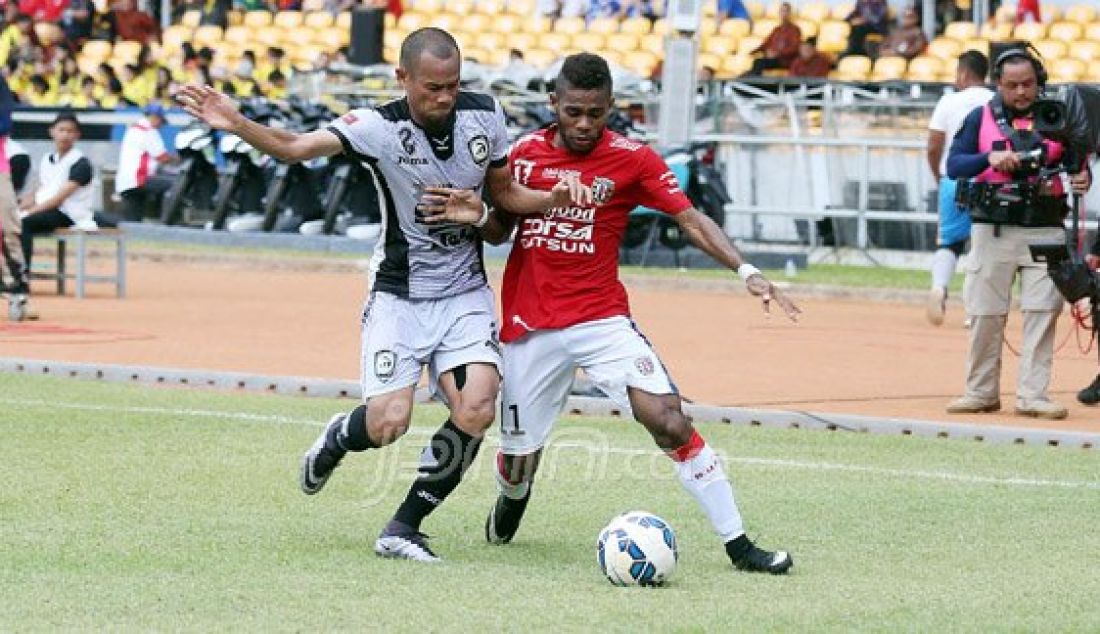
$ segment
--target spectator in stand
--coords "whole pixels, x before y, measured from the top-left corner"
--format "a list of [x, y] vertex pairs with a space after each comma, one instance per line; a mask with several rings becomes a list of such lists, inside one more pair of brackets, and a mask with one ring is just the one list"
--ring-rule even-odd
[[279, 47], [269, 47], [266, 54], [263, 62], [257, 66], [257, 70], [261, 77], [269, 77], [273, 71], [278, 70], [288, 79], [291, 75], [291, 69], [285, 60], [285, 51]]
[[134, 0], [117, 0], [113, 10], [115, 17], [117, 37], [123, 40], [138, 41], [145, 45], [159, 38], [159, 27], [151, 15], [136, 8]]
[[1037, 23], [1042, 21], [1041, 14], [1040, 0], [1018, 0], [1016, 16], [1016, 22], [1019, 24], [1031, 20]]
[[61, 100], [61, 105], [82, 109], [99, 107], [99, 102], [96, 96], [96, 90], [97, 86], [94, 78], [85, 75], [80, 78], [80, 89], [78, 93], [74, 95], [69, 95]]
[[157, 68], [156, 75], [156, 83], [153, 102], [166, 106], [170, 106], [180, 85], [174, 79], [171, 71], [166, 67], [162, 67]]
[[121, 142], [115, 186], [115, 191], [125, 204], [124, 215], [126, 220], [139, 222], [155, 209], [161, 195], [169, 189], [173, 180], [157, 175], [158, 165], [173, 161], [175, 157], [167, 151], [159, 130], [165, 123], [165, 110], [160, 104], [150, 104], [144, 108], [144, 117], [128, 127]]
[[234, 9], [245, 11], [272, 11], [276, 10], [276, 6], [273, 0], [234, 0]]
[[588, 5], [585, 18], [589, 21], [601, 18], [618, 18], [622, 17], [622, 6], [619, 0], [588, 0]]
[[586, 15], [588, 8], [588, 0], [562, 0], [560, 8], [560, 17], [580, 17]]
[[753, 18], [745, 6], [742, 0], [718, 0], [717, 9], [717, 18], [720, 20], [728, 18], [732, 18], [743, 19], [751, 22]]
[[511, 49], [509, 53], [509, 61], [501, 71], [503, 79], [511, 82], [517, 86], [523, 88], [527, 88], [531, 82], [537, 80], [541, 73], [532, 65], [526, 62], [522, 51], [517, 49]]
[[42, 21], [55, 23], [60, 22], [64, 11], [69, 7], [69, 0], [19, 0], [18, 4], [20, 13], [30, 16], [35, 21]]
[[800, 44], [798, 56], [791, 63], [788, 74], [792, 77], [813, 78], [826, 78], [833, 66], [830, 58], [816, 49], [816, 38], [811, 37]]
[[792, 20], [790, 3], [784, 2], [779, 9], [780, 24], [773, 29], [762, 43], [752, 53], [763, 55], [754, 61], [752, 67], [746, 75], [761, 75], [765, 70], [782, 69], [787, 69], [792, 61], [797, 57], [802, 38], [800, 28]]
[[178, 11], [182, 14], [188, 11], [200, 11], [200, 25], [214, 25], [226, 28], [228, 21], [228, 14], [231, 8], [232, 0], [187, 0], [179, 5]]
[[109, 9], [107, 12], [101, 12], [97, 11], [93, 14], [89, 39], [97, 40], [114, 41], [117, 36], [117, 21], [115, 12]]
[[43, 75], [39, 74], [35, 74], [31, 76], [29, 90], [22, 95], [21, 101], [26, 105], [38, 107], [46, 107], [53, 106], [58, 104], [57, 94], [50, 90], [49, 84]]
[[535, 8], [535, 12], [537, 16], [555, 18], [559, 16], [561, 7], [559, 0], [537, 0]]
[[38, 183], [22, 196], [20, 203], [22, 218], [22, 248], [27, 269], [31, 270], [34, 235], [49, 233], [59, 228], [74, 226], [80, 229], [93, 230], [97, 228], [94, 218], [92, 186], [93, 168], [90, 162], [75, 145], [81, 134], [79, 122], [73, 113], [63, 112], [58, 114], [49, 128], [50, 136], [54, 143], [54, 151], [42, 156], [37, 175]]
[[890, 32], [879, 51], [879, 56], [897, 56], [910, 60], [916, 57], [924, 51], [928, 43], [920, 23], [920, 17], [917, 11], [912, 5], [903, 11], [901, 24], [893, 28]]
[[288, 94], [287, 79], [285, 75], [280, 71], [276, 69], [270, 73], [268, 77], [266, 93], [268, 97], [273, 100], [285, 100]]
[[118, 77], [112, 75], [109, 79], [106, 85], [106, 93], [100, 100], [101, 107], [109, 109], [122, 109], [134, 107], [138, 105], [125, 97], [123, 84]]
[[34, 40], [33, 21], [30, 16], [23, 14], [18, 14], [11, 23], [0, 32], [0, 66], [10, 66], [10, 60], [18, 58], [19, 51], [25, 42]]
[[885, 35], [887, 30], [888, 8], [885, 0], [858, 0], [853, 10], [845, 19], [851, 26], [849, 37], [849, 43], [844, 55], [869, 55], [866, 46], [868, 35]]
[[70, 48], [79, 48], [83, 43], [91, 35], [93, 20], [95, 13], [95, 7], [92, 0], [70, 0], [69, 9], [63, 13], [60, 25]]
[[622, 0], [621, 5], [622, 7], [620, 15], [625, 18], [643, 17], [653, 21], [659, 17], [659, 13], [651, 0]]
[[238, 64], [234, 72], [234, 76], [225, 83], [232, 84], [234, 94], [241, 98], [256, 97], [263, 96], [262, 90], [253, 77], [254, 66], [246, 59], [241, 59]]

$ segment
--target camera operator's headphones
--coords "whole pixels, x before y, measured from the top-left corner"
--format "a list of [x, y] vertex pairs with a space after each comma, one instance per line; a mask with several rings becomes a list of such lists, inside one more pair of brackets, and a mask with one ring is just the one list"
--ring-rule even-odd
[[1028, 61], [1035, 71], [1040, 89], [1045, 88], [1048, 78], [1048, 74], [1042, 62], [1042, 55], [1029, 41], [1022, 46], [1010, 48], [999, 54], [992, 64], [991, 77], [995, 83], [1001, 79], [1004, 64], [1015, 59], [1023, 59]]

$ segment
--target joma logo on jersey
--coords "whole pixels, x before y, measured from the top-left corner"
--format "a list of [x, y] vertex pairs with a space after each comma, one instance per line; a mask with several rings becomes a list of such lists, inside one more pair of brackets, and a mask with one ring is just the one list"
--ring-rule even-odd
[[591, 186], [594, 202], [600, 206], [609, 202], [614, 192], [615, 184], [611, 179], [603, 177], [595, 177]]

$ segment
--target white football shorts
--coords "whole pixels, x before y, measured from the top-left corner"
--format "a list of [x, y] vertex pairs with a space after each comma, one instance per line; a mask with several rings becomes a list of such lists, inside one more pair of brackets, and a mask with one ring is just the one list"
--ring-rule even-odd
[[458, 295], [437, 299], [411, 300], [381, 291], [371, 293], [364, 308], [362, 320], [361, 364], [361, 385], [364, 399], [418, 384], [424, 364], [428, 366], [431, 390], [439, 395], [437, 384], [439, 375], [464, 364], [475, 363], [493, 364], [499, 371], [502, 365], [495, 313], [495, 302], [492, 290], [487, 286]]
[[583, 369], [591, 381], [627, 413], [631, 411], [627, 388], [631, 387], [654, 394], [662, 395], [678, 393], [654, 349], [628, 318], [618, 316], [580, 324], [563, 329], [534, 331], [504, 345], [504, 377], [501, 406], [501, 441], [503, 453], [510, 455], [529, 454], [543, 448], [557, 418], [565, 407], [578, 367]]

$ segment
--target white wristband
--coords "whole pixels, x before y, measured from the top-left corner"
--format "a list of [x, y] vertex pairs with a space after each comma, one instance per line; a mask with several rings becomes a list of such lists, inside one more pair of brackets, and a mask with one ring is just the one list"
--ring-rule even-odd
[[490, 209], [488, 205], [483, 200], [483, 209], [482, 214], [479, 220], [475, 222], [473, 226], [477, 228], [482, 228], [488, 222], [490, 214]]
[[759, 269], [753, 265], [748, 263], [744, 263], [738, 267], [737, 272], [740, 277], [746, 282], [752, 275], [756, 275], [761, 273]]

